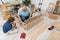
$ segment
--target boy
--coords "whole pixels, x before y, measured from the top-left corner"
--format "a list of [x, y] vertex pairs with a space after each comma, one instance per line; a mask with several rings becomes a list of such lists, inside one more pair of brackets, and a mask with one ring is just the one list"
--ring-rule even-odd
[[16, 23], [13, 21], [15, 21], [14, 17], [9, 17], [7, 21], [3, 26], [3, 32], [6, 33], [10, 31], [14, 31], [17, 27], [16, 28]]

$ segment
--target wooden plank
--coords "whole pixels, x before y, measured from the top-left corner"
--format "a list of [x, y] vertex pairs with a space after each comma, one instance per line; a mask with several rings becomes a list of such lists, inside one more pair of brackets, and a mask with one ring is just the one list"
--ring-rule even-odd
[[39, 16], [31, 17], [31, 18], [24, 21], [24, 22], [28, 24], [29, 23], [40, 18], [41, 16], [40, 14]]
[[36, 40], [37, 37], [49, 26], [50, 26], [50, 24], [45, 22], [44, 22], [41, 24], [36, 28], [30, 32], [29, 31], [28, 35], [31, 40]]
[[27, 24], [27, 30], [31, 28], [36, 25], [42, 21], [43, 21], [44, 17], [42, 16], [39, 18], [35, 19], [35, 20], [30, 22], [30, 23]]
[[40, 14], [38, 17], [32, 18], [29, 20], [29, 19], [26, 21], [22, 23], [21, 24], [17, 18], [15, 18], [18, 23], [25, 29], [27, 30], [31, 28], [35, 25], [42, 21], [44, 18], [44, 16], [40, 16]]
[[53, 30], [49, 36], [48, 36], [46, 40], [60, 40], [60, 33], [59, 33], [54, 30]]

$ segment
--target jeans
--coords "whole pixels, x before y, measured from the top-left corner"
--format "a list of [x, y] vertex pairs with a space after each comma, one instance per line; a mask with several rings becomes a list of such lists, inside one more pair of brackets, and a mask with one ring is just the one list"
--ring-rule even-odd
[[29, 18], [29, 16], [21, 16], [20, 14], [20, 17], [23, 22]]

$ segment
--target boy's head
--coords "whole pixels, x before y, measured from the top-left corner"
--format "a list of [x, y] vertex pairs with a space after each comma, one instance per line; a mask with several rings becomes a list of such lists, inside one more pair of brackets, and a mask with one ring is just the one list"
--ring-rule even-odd
[[11, 24], [13, 24], [15, 20], [14, 17], [9, 17], [8, 20], [10, 23]]

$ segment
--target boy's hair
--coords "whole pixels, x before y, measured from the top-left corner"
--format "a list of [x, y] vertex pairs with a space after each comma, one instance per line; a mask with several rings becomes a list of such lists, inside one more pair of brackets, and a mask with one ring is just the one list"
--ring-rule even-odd
[[14, 21], [15, 21], [14, 17], [9, 17], [8, 20], [10, 23]]

